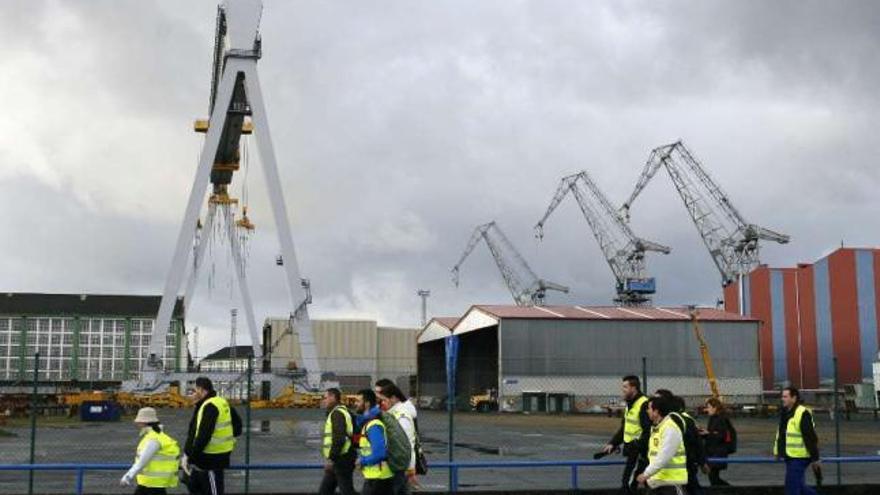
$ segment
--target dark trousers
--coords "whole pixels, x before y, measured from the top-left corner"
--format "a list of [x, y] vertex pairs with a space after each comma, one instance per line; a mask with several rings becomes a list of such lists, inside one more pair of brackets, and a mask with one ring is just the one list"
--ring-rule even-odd
[[332, 470], [325, 470], [319, 491], [319, 495], [335, 495], [337, 487], [342, 495], [356, 495], [353, 485], [354, 456], [345, 456], [334, 462]]
[[214, 470], [205, 470], [193, 468], [190, 476], [189, 491], [190, 495], [224, 495], [224, 470], [220, 469]]
[[365, 479], [361, 493], [361, 495], [393, 495], [393, 478], [386, 479]]
[[685, 486], [662, 486], [651, 490], [650, 493], [653, 495], [686, 495], [688, 494], [687, 490]]
[[711, 486], [729, 486], [730, 484], [719, 476], [722, 469], [719, 465], [713, 464], [710, 467], [710, 471], [708, 475], [709, 480]]
[[816, 495], [817, 492], [812, 488], [807, 486], [805, 482], [805, 473], [810, 464], [810, 459], [786, 459], [785, 463], [786, 467], [785, 480], [785, 495]]
[[399, 472], [395, 472], [392, 481], [392, 485], [393, 495], [410, 495], [409, 485], [405, 470]]
[[138, 485], [135, 490], [134, 495], [166, 495], [167, 493], [166, 488], [145, 487], [147, 486]]
[[699, 482], [699, 469], [695, 466], [691, 466], [688, 470], [688, 482], [686, 486], [688, 495], [704, 495], [704, 491]]
[[648, 462], [639, 454], [634, 446], [623, 450], [628, 453], [626, 460], [626, 464], [622, 476], [622, 493], [627, 494], [634, 494], [638, 493], [637, 483], [636, 478], [646, 469]]

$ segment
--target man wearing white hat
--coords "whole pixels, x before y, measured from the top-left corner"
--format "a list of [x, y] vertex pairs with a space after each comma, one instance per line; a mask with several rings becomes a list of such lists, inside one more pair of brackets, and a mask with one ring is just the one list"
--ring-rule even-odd
[[164, 432], [154, 408], [146, 407], [139, 410], [134, 422], [140, 430], [141, 439], [137, 447], [135, 461], [133, 465], [120, 481], [123, 486], [130, 486], [134, 480], [137, 485], [135, 495], [165, 495], [167, 488], [177, 487], [178, 481], [178, 468], [180, 449], [177, 442]]

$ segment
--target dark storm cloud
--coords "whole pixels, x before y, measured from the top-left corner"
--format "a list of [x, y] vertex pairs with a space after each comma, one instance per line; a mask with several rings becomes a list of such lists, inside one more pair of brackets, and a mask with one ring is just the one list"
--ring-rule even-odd
[[[453, 288], [448, 274], [475, 225], [495, 219], [541, 276], [571, 286], [572, 292], [553, 301], [606, 304], [613, 294], [610, 273], [576, 206], [568, 199], [548, 223], [545, 241], [538, 243], [531, 230], [549, 201], [560, 176], [586, 168], [616, 204], [629, 194], [651, 147], [683, 137], [749, 220], [793, 235], [791, 246], [766, 246], [764, 260], [777, 266], [809, 261], [844, 239], [848, 244], [876, 244], [877, 184], [875, 130], [878, 126], [878, 8], [875, 3], [729, 2], [347, 2], [269, 2], [262, 23], [264, 54], [260, 70], [303, 273], [313, 280], [316, 317], [372, 316], [390, 324], [414, 324], [418, 317], [417, 288], [431, 288], [431, 313], [458, 315], [471, 303], [510, 300], [488, 253], [481, 245], [464, 266], [460, 289]], [[161, 291], [201, 141], [188, 129], [206, 110], [215, 6], [209, 2], [105, 2], [72, 3], [16, 2], [0, 6], [0, 41], [10, 48], [0, 61], [0, 83], [13, 98], [10, 123], [0, 123], [0, 169], [5, 205], [28, 204], [20, 215], [4, 217], [1, 225], [19, 234], [2, 245], [7, 290]], [[660, 303], [711, 303], [720, 293], [717, 274], [668, 179], [659, 175], [634, 208], [633, 226], [640, 235], [673, 246], [673, 254], [651, 256], [648, 267], [658, 278]], [[287, 292], [274, 261], [277, 249], [261, 176], [255, 165], [246, 183], [257, 232], [251, 243], [249, 266], [259, 317], [287, 314]], [[206, 328], [223, 328], [236, 298], [227, 275], [214, 275], [212, 288], [201, 286], [189, 320]], [[229, 264], [219, 252], [213, 264], [218, 273]], [[219, 334], [202, 339], [220, 346], [228, 337]]]

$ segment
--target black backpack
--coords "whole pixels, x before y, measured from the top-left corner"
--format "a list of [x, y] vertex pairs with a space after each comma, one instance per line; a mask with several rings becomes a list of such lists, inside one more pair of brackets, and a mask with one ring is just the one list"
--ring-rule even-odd
[[738, 441], [737, 436], [737, 432], [735, 428], [732, 423], [728, 419], [727, 424], [728, 428], [724, 440], [725, 445], [727, 449], [728, 454], [731, 454], [737, 452], [737, 445]]

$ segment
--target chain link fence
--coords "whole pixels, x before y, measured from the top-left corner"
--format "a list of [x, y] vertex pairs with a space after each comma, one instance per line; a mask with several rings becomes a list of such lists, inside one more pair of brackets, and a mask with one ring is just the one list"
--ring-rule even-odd
[[[420, 436], [428, 461], [496, 461], [589, 459], [606, 444], [620, 425], [623, 406], [620, 393], [622, 375], [639, 375], [648, 394], [664, 387], [683, 397], [701, 425], [707, 425], [701, 407], [712, 393], [702, 360], [635, 360], [631, 363], [598, 362], [582, 363], [581, 373], [571, 373], [574, 363], [546, 363], [544, 374], [516, 374], [517, 367], [490, 359], [459, 362], [453, 398], [447, 392], [444, 369], [423, 370], [419, 377], [408, 361], [401, 357], [400, 365], [380, 369], [325, 362], [326, 384], [338, 384], [347, 400], [352, 401], [357, 391], [387, 377], [398, 383], [417, 405]], [[17, 384], [19, 394], [4, 394], [0, 430], [0, 464], [29, 463], [132, 463], [139, 431], [132, 421], [137, 408], [124, 400], [126, 395], [111, 391], [93, 397], [107, 402], [69, 404], [40, 380]], [[284, 369], [262, 374], [252, 371], [249, 395], [247, 371], [231, 382], [216, 381], [218, 390], [230, 399], [247, 424], [232, 456], [233, 464], [296, 463], [321, 463], [320, 450], [325, 414], [319, 407], [317, 395], [304, 393], [293, 383], [300, 378]], [[813, 407], [822, 455], [877, 455], [880, 442], [876, 406], [852, 391], [859, 387], [832, 383], [826, 388], [803, 390], [804, 402]], [[779, 415], [779, 391], [765, 391], [757, 362], [715, 361], [718, 389], [731, 411], [740, 442], [737, 455], [769, 456]], [[460, 490], [515, 489], [566, 489], [570, 480], [568, 468], [486, 469], [462, 471], [459, 481]], [[307, 493], [317, 491], [321, 471], [226, 471], [228, 493]], [[0, 472], [0, 493], [69, 493], [76, 480], [72, 472]], [[154, 398], [165, 430], [183, 446], [194, 410], [185, 400], [189, 385], [183, 383], [181, 393], [166, 390]], [[781, 485], [784, 473], [780, 465], [731, 465], [723, 476], [734, 485]], [[87, 493], [128, 493], [131, 489], [118, 486], [123, 471], [88, 472], [84, 483]], [[614, 487], [619, 483], [620, 467], [584, 468], [580, 475], [581, 487]], [[840, 482], [852, 484], [880, 482], [870, 466], [854, 464], [840, 468]], [[449, 481], [447, 469], [430, 469], [428, 474], [420, 477], [422, 491], [445, 491]], [[82, 421], [83, 408], [105, 407], [110, 409], [87, 411], [95, 416], [107, 415], [106, 421]], [[838, 466], [826, 464], [826, 483], [837, 483]], [[529, 357], [531, 369], [541, 358]], [[607, 369], [618, 370], [613, 374], [599, 372]]]

